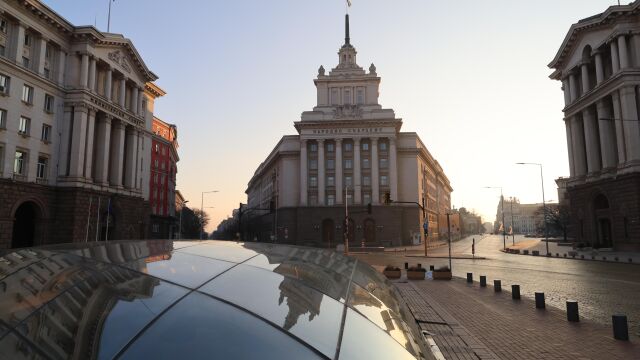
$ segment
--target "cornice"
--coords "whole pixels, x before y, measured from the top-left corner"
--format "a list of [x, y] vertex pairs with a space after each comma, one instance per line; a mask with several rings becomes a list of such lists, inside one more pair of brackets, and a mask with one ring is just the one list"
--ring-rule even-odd
[[566, 106], [563, 110], [565, 118], [573, 116], [582, 111], [587, 107], [593, 104], [612, 92], [626, 86], [635, 86], [640, 84], [640, 69], [626, 69], [617, 73], [613, 76], [605, 80], [592, 89], [587, 93], [577, 99], [573, 102]]

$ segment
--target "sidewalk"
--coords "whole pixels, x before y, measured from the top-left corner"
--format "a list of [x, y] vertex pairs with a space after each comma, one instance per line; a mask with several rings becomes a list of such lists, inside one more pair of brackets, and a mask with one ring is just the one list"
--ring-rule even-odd
[[[618, 252], [599, 249], [585, 250], [573, 249], [572, 246], [561, 246], [556, 242], [549, 241], [549, 251], [552, 255], [552, 257], [557, 257], [564, 258], [566, 253], [566, 258], [572, 258], [570, 251], [576, 253], [575, 259], [577, 259], [596, 260], [600, 261], [632, 263], [640, 263], [640, 253], [634, 252]], [[529, 250], [529, 254], [535, 250], [539, 251], [541, 257], [542, 256], [546, 255], [546, 244], [544, 241], [538, 240], [533, 241], [529, 240], [525, 242], [518, 243], [514, 246], [507, 246], [510, 248], [522, 250]]]
[[517, 301], [512, 300], [510, 292], [495, 293], [493, 287], [481, 288], [476, 281], [473, 285], [467, 284], [464, 280], [455, 278], [451, 281], [411, 281], [401, 280], [394, 283], [412, 311], [421, 329], [429, 332], [447, 359], [640, 359], [640, 338], [637, 334], [638, 329], [629, 329], [630, 342], [614, 340], [611, 327], [598, 324], [583, 319], [578, 323], [567, 322], [565, 311], [547, 306], [547, 310], [536, 310], [534, 301], [524, 298]]

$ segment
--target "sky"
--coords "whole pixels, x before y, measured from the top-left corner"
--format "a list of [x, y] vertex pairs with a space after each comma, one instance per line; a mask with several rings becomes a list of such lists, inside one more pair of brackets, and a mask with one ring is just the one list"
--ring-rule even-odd
[[[392, 108], [403, 121], [402, 131], [417, 132], [444, 170], [453, 187], [452, 206], [476, 210], [487, 221], [494, 221], [501, 191], [483, 188], [487, 186], [502, 187], [505, 197], [518, 197], [522, 203], [542, 202], [539, 167], [514, 165], [517, 161], [543, 163], [545, 199], [558, 201], [555, 179], [569, 175], [561, 84], [548, 78], [552, 71], [548, 67], [572, 23], [603, 11], [618, 1], [596, 0], [540, 0], [532, 1], [482, 0], [437, 1], [433, 0], [353, 0], [350, 12], [351, 43], [358, 49], [358, 64], [366, 69], [373, 62], [382, 81], [379, 101], [384, 108]], [[179, 155], [177, 187], [193, 207], [200, 207], [202, 191], [219, 191], [204, 195], [204, 206], [211, 217], [210, 232], [242, 202], [246, 203], [245, 187], [256, 169], [283, 135], [297, 134], [292, 122], [300, 120], [300, 114], [315, 107], [316, 93], [313, 81], [321, 64], [328, 70], [338, 64], [337, 51], [344, 41], [345, 0], [246, 0], [242, 1], [202, 0], [117, 0], [112, 3], [111, 30], [130, 38], [150, 69], [160, 77], [156, 82], [168, 95], [155, 101], [155, 116], [178, 126]], [[106, 32], [108, 0], [43, 0], [50, 7], [75, 25], [93, 25]]]

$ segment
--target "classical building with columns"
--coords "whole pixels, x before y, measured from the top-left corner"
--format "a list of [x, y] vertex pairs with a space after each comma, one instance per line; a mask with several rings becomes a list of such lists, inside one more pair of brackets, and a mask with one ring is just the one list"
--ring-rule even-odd
[[613, 248], [620, 250], [640, 250], [640, 125], [639, 121], [640, 91], [640, 0], [627, 5], [611, 6], [604, 12], [579, 21], [572, 25], [555, 57], [548, 67], [555, 69], [550, 78], [561, 81], [565, 102], [564, 115], [571, 177], [557, 180], [561, 187], [568, 195], [571, 212], [571, 232], [576, 241], [587, 246]]
[[102, 32], [91, 26], [74, 26], [41, 2], [34, 0], [9, 0], [0, 2], [0, 248], [38, 245], [43, 243], [111, 239], [145, 238], [147, 232], [151, 133], [154, 99], [165, 93], [152, 82], [158, 78], [146, 65], [130, 40], [119, 34]]
[[[332, 247], [342, 242], [345, 231], [345, 209], [349, 211], [349, 237], [353, 245], [399, 245], [418, 244], [424, 240], [423, 223], [428, 222], [429, 240], [438, 238], [442, 231], [442, 216], [450, 207], [451, 186], [441, 167], [415, 132], [400, 132], [402, 122], [391, 109], [383, 109], [378, 102], [380, 79], [373, 64], [366, 71], [356, 63], [356, 50], [350, 42], [347, 14], [345, 44], [339, 49], [339, 64], [327, 73], [321, 65], [314, 81], [317, 92], [317, 106], [301, 114], [301, 120], [293, 123], [299, 135], [284, 136], [255, 172], [247, 187], [248, 202], [242, 213], [242, 235], [245, 240], [273, 241]], [[385, 196], [393, 201], [385, 205]], [[368, 213], [367, 204], [373, 209]]]

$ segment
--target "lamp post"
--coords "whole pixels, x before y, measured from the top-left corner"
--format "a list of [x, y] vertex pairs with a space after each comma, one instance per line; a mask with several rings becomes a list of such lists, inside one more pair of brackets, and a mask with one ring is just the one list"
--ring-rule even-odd
[[512, 196], [510, 199], [510, 205], [511, 211], [510, 209], [511, 215], [511, 224], [512, 240], [512, 244], [515, 245], [515, 235], [514, 224], [513, 205], [514, 199]]
[[501, 191], [501, 212], [502, 218], [503, 238], [503, 250], [506, 250], [506, 228], [504, 218], [504, 203], [503, 188], [501, 187], [491, 187], [487, 186], [484, 188], [491, 189], [500, 189]]
[[203, 238], [204, 228], [204, 224], [203, 222], [204, 218], [204, 214], [203, 210], [204, 210], [203, 202], [204, 194], [207, 193], [215, 193], [219, 192], [216, 190], [212, 190], [214, 191], [205, 191], [201, 193], [201, 207], [200, 222], [201, 226], [200, 233], [200, 240], [204, 239]]
[[545, 233], [546, 251], [547, 255], [549, 255], [548, 236], [548, 227], [547, 218], [546, 205], [544, 189], [543, 170], [542, 164], [540, 163], [533, 163], [519, 162], [515, 164], [522, 165], [535, 165], [540, 167], [541, 185], [542, 189], [543, 211], [543, 217], [545, 229]]
[[189, 202], [190, 201], [186, 200], [182, 202], [180, 211], [179, 224], [179, 229], [178, 240], [181, 240], [182, 230], [182, 216], [185, 205], [185, 204]]

